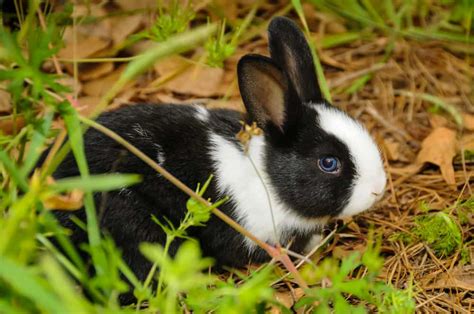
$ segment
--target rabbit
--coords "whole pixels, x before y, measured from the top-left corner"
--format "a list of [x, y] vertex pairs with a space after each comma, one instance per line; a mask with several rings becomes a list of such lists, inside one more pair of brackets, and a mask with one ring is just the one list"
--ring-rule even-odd
[[[330, 218], [356, 215], [369, 208], [382, 197], [385, 189], [386, 176], [379, 150], [366, 129], [358, 122], [323, 98], [317, 79], [311, 51], [303, 33], [293, 21], [284, 17], [275, 17], [268, 26], [270, 57], [254, 54], [245, 55], [240, 59], [237, 68], [239, 90], [248, 114], [226, 109], [209, 109], [196, 104], [137, 104], [101, 114], [96, 121], [116, 132], [154, 160], [191, 188], [206, 181], [211, 173], [214, 177], [204, 196], [215, 201], [226, 196], [230, 199], [219, 208], [260, 239], [274, 245], [278, 243], [297, 252], [306, 252], [318, 242], [323, 226]], [[85, 149], [90, 172], [94, 174], [116, 172], [141, 174], [144, 180], [136, 185], [107, 193], [105, 197], [98, 192], [95, 196], [101, 229], [112, 237], [122, 252], [124, 260], [142, 281], [146, 278], [151, 265], [139, 252], [138, 247], [141, 242], [165, 243], [165, 233], [152, 219], [152, 215], [166, 218], [177, 226], [184, 217], [188, 196], [119, 144], [96, 130], [90, 128], [85, 135]], [[213, 215], [205, 227], [192, 227], [188, 234], [199, 241], [203, 254], [212, 257], [218, 266], [241, 267], [253, 262], [266, 262], [270, 257], [259, 247]], [[71, 240], [77, 244], [87, 241], [87, 233], [70, 220], [72, 214], [85, 222], [84, 208], [77, 211], [56, 211], [56, 216], [63, 225], [72, 230]], [[73, 157], [70, 153], [56, 171], [53, 177], [58, 178], [80, 175]], [[255, 122], [263, 134], [252, 136], [245, 147], [236, 136], [242, 128], [241, 120], [249, 124]], [[170, 246], [170, 254], [174, 254], [181, 243], [179, 239]]]

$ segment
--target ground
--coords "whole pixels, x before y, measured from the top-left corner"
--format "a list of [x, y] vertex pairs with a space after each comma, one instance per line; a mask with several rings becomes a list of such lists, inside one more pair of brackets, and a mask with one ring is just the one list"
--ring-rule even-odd
[[[424, 15], [413, 9], [413, 28], [389, 21], [382, 26], [329, 10], [325, 1], [313, 1], [319, 5], [304, 3], [302, 8], [309, 31], [308, 36], [317, 49], [317, 56], [322, 66], [333, 104], [364, 123], [379, 145], [383, 155], [388, 178], [388, 187], [384, 198], [370, 211], [348, 220], [333, 223], [328, 228], [324, 244], [312, 258], [316, 262], [328, 256], [344, 259], [353, 252], [366, 250], [369, 233], [373, 230], [380, 241], [381, 254], [384, 258], [380, 279], [402, 289], [413, 289], [417, 312], [472, 312], [474, 307], [474, 212], [473, 183], [474, 159], [474, 63], [472, 57], [474, 45], [468, 31], [459, 41], [451, 41], [430, 30], [443, 6], [439, 5]], [[181, 4], [173, 22], [187, 29], [187, 13], [193, 27], [206, 23], [206, 16], [217, 22], [226, 17], [227, 37], [208, 42], [179, 55], [175, 54], [159, 60], [143, 74], [126, 82], [112, 100], [107, 110], [139, 102], [201, 103], [210, 108], [223, 107], [244, 111], [236, 80], [236, 63], [242, 55], [249, 53], [267, 54], [266, 26], [272, 15], [287, 15], [302, 25], [302, 19], [289, 4], [277, 2], [225, 1], [208, 2], [196, 0], [191, 11]], [[155, 1], [117, 1], [106, 5], [96, 2], [74, 6], [75, 24], [67, 27], [63, 35], [65, 46], [43, 65], [43, 71], [63, 75], [62, 82], [70, 86], [76, 109], [83, 115], [90, 114], [110, 91], [134, 56], [149, 50], [167, 36], [166, 27], [156, 22]], [[279, 298], [291, 306], [301, 295], [301, 290], [287, 280], [276, 284]], [[212, 53], [212, 44], [222, 46], [214, 50], [217, 56], [208, 60], [213, 66], [204, 63], [205, 55]], [[3, 114], [12, 111], [7, 101], [0, 103]], [[248, 23], [239, 34], [237, 26], [244, 18]], [[355, 270], [350, 277], [358, 278], [365, 274]], [[3, 130], [7, 132], [10, 124], [0, 121]], [[61, 9], [58, 3], [52, 11]], [[176, 16], [185, 21], [176, 22]]]

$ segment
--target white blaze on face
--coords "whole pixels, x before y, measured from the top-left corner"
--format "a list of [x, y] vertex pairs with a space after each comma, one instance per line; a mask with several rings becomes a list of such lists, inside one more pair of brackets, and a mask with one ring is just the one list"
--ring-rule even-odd
[[[282, 240], [282, 233], [289, 230], [305, 234], [311, 232], [317, 227], [322, 226], [327, 221], [326, 217], [309, 219], [301, 216], [282, 201], [272, 186], [265, 165], [265, 139], [263, 135], [253, 136], [249, 142], [248, 155], [239, 150], [236, 145], [223, 137], [211, 132], [210, 134], [211, 148], [210, 155], [216, 169], [215, 173], [218, 189], [224, 195], [230, 196], [235, 201], [234, 214], [238, 222], [255, 235], [261, 240], [271, 243]], [[249, 238], [244, 238], [250, 253], [257, 247]], [[274, 221], [276, 230], [273, 228]]]
[[367, 130], [359, 123], [343, 112], [335, 108], [317, 104], [312, 106], [318, 113], [319, 117], [319, 124], [324, 131], [334, 136], [347, 146], [356, 170], [356, 177], [353, 182], [352, 191], [348, 203], [344, 208], [339, 216], [352, 216], [368, 209], [377, 201], [381, 198], [385, 189], [386, 181], [386, 175], [383, 167], [383, 163], [377, 146]]

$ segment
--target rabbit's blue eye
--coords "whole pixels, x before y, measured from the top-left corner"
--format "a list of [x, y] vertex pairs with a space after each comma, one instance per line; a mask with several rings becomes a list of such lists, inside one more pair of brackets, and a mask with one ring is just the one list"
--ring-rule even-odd
[[324, 172], [331, 173], [337, 173], [340, 169], [340, 164], [339, 160], [335, 157], [324, 157], [319, 159], [318, 164], [319, 164], [319, 168]]

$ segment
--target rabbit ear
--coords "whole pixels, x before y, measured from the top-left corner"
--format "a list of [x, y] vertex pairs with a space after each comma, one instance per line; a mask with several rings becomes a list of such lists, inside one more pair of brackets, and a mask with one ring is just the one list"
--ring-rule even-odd
[[271, 22], [268, 29], [269, 39], [269, 46], [271, 57], [286, 73], [301, 102], [321, 102], [323, 99], [315, 72], [315, 68], [311, 51], [303, 33], [293, 21], [284, 17], [276, 17]]
[[246, 55], [239, 60], [238, 67], [238, 79], [240, 92], [247, 111], [252, 119], [261, 127], [265, 127], [267, 123], [271, 123], [283, 132], [289, 124], [289, 119], [294, 116], [292, 108], [298, 106], [298, 102], [295, 103], [291, 102], [291, 91], [286, 76], [270, 58], [259, 55]]

